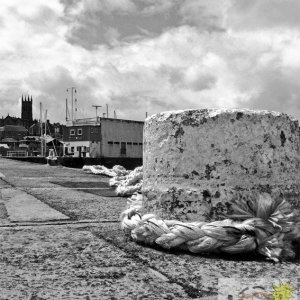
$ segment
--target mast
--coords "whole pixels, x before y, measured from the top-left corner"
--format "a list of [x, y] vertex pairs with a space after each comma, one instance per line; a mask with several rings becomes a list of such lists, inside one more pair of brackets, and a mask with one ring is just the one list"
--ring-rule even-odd
[[68, 121], [68, 100], [66, 97], [66, 119], [64, 120]]
[[42, 135], [43, 130], [42, 115], [42, 104], [40, 101], [40, 133], [41, 149], [41, 156], [44, 156], [43, 141], [42, 137], [43, 133]]
[[73, 125], [74, 117], [74, 110], [73, 95], [73, 86], [71, 89], [71, 117], [72, 123]]
[[47, 119], [47, 108], [45, 111], [45, 132], [44, 136], [45, 136], [44, 140], [45, 146], [44, 144], [45, 150], [45, 157], [46, 155], [47, 150], [46, 145], [47, 141], [46, 140], [46, 133]]
[[[72, 87], [68, 88], [67, 89], [67, 93], [68, 93], [70, 88], [71, 95], [71, 120], [73, 125], [74, 119], [74, 114], [75, 116], [75, 120], [76, 118], [77, 106], [77, 100], [76, 96], [77, 90], [76, 92], [76, 87]], [[75, 114], [74, 112], [74, 99], [75, 101]], [[66, 100], [66, 111], [67, 109], [67, 98]], [[74, 97], [74, 93], [75, 95], [75, 100]]]
[[[75, 112], [74, 113], [75, 117], [74, 118], [76, 122], [77, 116], [77, 100], [75, 97]], [[76, 92], [76, 91], [75, 90], [75, 92]]]

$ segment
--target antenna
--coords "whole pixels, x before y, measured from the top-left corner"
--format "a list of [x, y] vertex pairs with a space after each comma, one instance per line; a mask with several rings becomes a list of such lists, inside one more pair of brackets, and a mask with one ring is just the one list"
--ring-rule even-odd
[[106, 104], [106, 117], [108, 118], [109, 117], [108, 114], [108, 104]]
[[65, 120], [68, 121], [68, 100], [66, 97], [66, 116]]
[[77, 118], [77, 100], [75, 97], [75, 122]]
[[92, 105], [92, 107], [95, 107], [96, 111], [96, 125], [98, 121], [98, 117], [97, 110], [99, 108], [103, 106], [98, 105]]

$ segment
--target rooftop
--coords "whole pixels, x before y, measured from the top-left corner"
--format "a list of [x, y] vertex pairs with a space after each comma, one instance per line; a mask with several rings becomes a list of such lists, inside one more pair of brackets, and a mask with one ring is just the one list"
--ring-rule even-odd
[[0, 131], [7, 131], [22, 132], [27, 132], [27, 129], [25, 127], [17, 125], [6, 125], [2, 127], [0, 127]]

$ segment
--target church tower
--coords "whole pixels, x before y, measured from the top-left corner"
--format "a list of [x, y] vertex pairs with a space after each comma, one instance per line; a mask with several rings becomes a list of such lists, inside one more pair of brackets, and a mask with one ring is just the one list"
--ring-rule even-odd
[[25, 128], [26, 127], [28, 129], [30, 125], [31, 125], [33, 120], [32, 111], [32, 95], [30, 99], [29, 95], [26, 97], [24, 99], [22, 94], [22, 100], [21, 98], [22, 103], [21, 108], [21, 118], [23, 122]]

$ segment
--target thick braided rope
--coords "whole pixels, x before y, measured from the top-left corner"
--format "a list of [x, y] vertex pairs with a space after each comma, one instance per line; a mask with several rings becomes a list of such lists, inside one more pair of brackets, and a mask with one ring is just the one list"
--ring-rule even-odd
[[86, 165], [82, 167], [83, 171], [97, 175], [103, 175], [107, 176], [112, 177], [109, 181], [109, 185], [112, 187], [116, 187], [115, 191], [117, 195], [122, 196], [129, 196], [136, 192], [140, 191], [142, 187], [143, 171], [143, 167], [138, 167], [131, 171], [126, 170], [124, 167], [117, 165], [110, 169], [106, 167], [101, 165], [87, 166]]
[[148, 214], [140, 215], [143, 208], [143, 198], [142, 194], [134, 194], [129, 201], [129, 206], [121, 215], [121, 227], [126, 234], [131, 236], [134, 241], [143, 243], [149, 245], [158, 245], [166, 249], [176, 248], [185, 249], [193, 253], [214, 253], [223, 252], [233, 254], [256, 251], [277, 263], [281, 257], [293, 257], [294, 253], [290, 242], [294, 239], [299, 239], [299, 227], [293, 221], [295, 216], [291, 211], [290, 205], [283, 199], [272, 200], [269, 194], [262, 194], [256, 202], [250, 204], [249, 201], [241, 201], [236, 208], [237, 215], [233, 215], [234, 218], [238, 218], [244, 221], [237, 222], [231, 219], [225, 219], [221, 221], [208, 222], [192, 222], [186, 223], [174, 220], [163, 220], [157, 217], [153, 214]]

